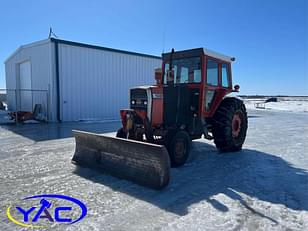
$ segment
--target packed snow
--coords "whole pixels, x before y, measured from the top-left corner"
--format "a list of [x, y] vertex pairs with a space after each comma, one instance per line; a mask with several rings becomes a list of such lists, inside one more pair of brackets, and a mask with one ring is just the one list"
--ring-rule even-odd
[[[249, 127], [245, 144], [241, 152], [219, 154], [212, 142], [201, 139], [194, 141], [189, 161], [184, 166], [171, 171], [171, 181], [168, 187], [161, 191], [156, 191], [85, 168], [78, 168], [71, 164], [70, 160], [74, 152], [75, 142], [71, 135], [71, 129], [80, 129], [104, 133], [113, 132], [120, 126], [120, 122], [100, 123], [27, 124], [23, 125], [6, 125], [0, 127], [0, 204], [1, 230], [18, 230], [22, 228], [9, 221], [5, 213], [7, 206], [19, 199], [30, 195], [48, 193], [63, 194], [77, 198], [86, 203], [88, 210], [87, 216], [81, 221], [72, 225], [53, 224], [50, 229], [57, 230], [249, 230], [308, 230], [308, 114], [303, 112], [282, 112], [274, 107], [270, 109], [255, 109], [247, 103], [249, 119]], [[288, 104], [288, 110], [292, 110], [289, 102], [280, 102], [272, 104]]]
[[261, 109], [279, 111], [300, 112], [308, 112], [308, 97], [277, 97], [278, 102], [269, 102], [265, 103], [266, 99], [267, 98], [250, 98], [244, 99], [246, 107], [246, 108], [251, 109]]

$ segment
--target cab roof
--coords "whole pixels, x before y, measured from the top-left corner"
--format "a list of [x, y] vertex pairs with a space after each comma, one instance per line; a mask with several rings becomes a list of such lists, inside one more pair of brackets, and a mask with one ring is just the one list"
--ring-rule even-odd
[[[204, 48], [193, 48], [195, 49], [191, 49], [179, 51], [174, 51], [173, 56], [174, 59], [176, 59], [188, 57], [194, 57], [204, 55], [217, 59], [227, 62], [231, 62], [235, 60], [235, 58], [230, 56], [224, 55], [214, 51]], [[170, 58], [171, 52], [167, 53], [163, 53], [162, 56], [163, 60], [169, 60]]]

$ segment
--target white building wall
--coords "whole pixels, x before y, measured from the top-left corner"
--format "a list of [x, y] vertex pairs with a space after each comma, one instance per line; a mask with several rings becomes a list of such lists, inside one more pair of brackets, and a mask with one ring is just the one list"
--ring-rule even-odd
[[[31, 104], [33, 108], [35, 104], [41, 104], [45, 114], [49, 111], [49, 120], [55, 119], [55, 114], [53, 115], [51, 110], [46, 108], [52, 103], [50, 99], [48, 102], [48, 91], [51, 86], [51, 80], [53, 79], [52, 60], [52, 48], [51, 44], [49, 40], [44, 40], [38, 42], [21, 47], [7, 59], [5, 63], [6, 79], [6, 85], [8, 96], [8, 102], [9, 110], [19, 110], [23, 108], [22, 105]], [[28, 62], [26, 61], [30, 62], [31, 68], [31, 85], [30, 89], [24, 89], [20, 91], [15, 91], [16, 89], [20, 89], [20, 76], [19, 69], [21, 63]], [[26, 94], [28, 96], [26, 97], [21, 97]], [[30, 100], [33, 102], [24, 102]], [[31, 91], [24, 91], [26, 90], [33, 90]], [[32, 96], [28, 98], [29, 94]]]
[[60, 113], [62, 121], [88, 120], [91, 119], [119, 119], [119, 109], [128, 107], [129, 93], [129, 88], [140, 85], [150, 84], [154, 84], [154, 69], [161, 66], [161, 60], [156, 58], [146, 57], [109, 51], [63, 44], [59, 43], [59, 66], [60, 88], [60, 99], [61, 109]]
[[[157, 58], [119, 52], [61, 43], [62, 41], [58, 42], [59, 67], [60, 119], [63, 121], [70, 121], [95, 119], [119, 119], [119, 109], [128, 107], [129, 93], [129, 88], [140, 85], [154, 84], [154, 69], [161, 66], [161, 60]], [[57, 121], [57, 94], [56, 61], [55, 42], [49, 39], [22, 46], [5, 61], [6, 81], [7, 94], [9, 110], [19, 110], [23, 108], [19, 104], [25, 104], [24, 100], [28, 100], [30, 97], [24, 97], [15, 89], [19, 89], [19, 65], [28, 60], [31, 64], [31, 96], [33, 108], [36, 103], [42, 104], [44, 113], [48, 114], [47, 117], [49, 121]], [[44, 92], [35, 92], [34, 90], [44, 90]], [[19, 103], [16, 106], [16, 99]]]

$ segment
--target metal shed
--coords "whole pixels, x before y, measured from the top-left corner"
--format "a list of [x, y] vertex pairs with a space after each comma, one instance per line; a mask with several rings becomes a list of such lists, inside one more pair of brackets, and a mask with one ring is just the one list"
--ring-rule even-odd
[[154, 69], [161, 66], [161, 58], [157, 56], [132, 52], [58, 39], [51, 38], [22, 46], [15, 51], [5, 62], [6, 80], [8, 107], [9, 110], [32, 111], [35, 104], [40, 104], [46, 120], [51, 121], [67, 121], [90, 120], [118, 119], [119, 115], [119, 109], [128, 107], [128, 89], [136, 85], [151, 84], [154, 82]]

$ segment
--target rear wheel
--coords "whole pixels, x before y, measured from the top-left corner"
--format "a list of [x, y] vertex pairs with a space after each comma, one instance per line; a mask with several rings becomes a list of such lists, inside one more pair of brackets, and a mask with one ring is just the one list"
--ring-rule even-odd
[[241, 150], [243, 144], [245, 140], [248, 125], [247, 124], [247, 114], [246, 109], [244, 103], [240, 100], [236, 98], [227, 98], [222, 101], [214, 116], [214, 123], [212, 133], [213, 131], [214, 141], [216, 146], [221, 152], [237, 151]]
[[172, 167], [176, 167], [181, 166], [185, 163], [189, 155], [190, 148], [191, 144], [191, 140], [190, 137], [187, 132], [183, 131], [179, 131], [171, 138], [168, 146], [168, 150]]

